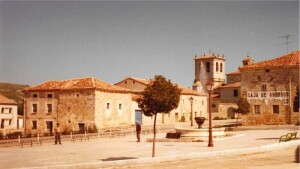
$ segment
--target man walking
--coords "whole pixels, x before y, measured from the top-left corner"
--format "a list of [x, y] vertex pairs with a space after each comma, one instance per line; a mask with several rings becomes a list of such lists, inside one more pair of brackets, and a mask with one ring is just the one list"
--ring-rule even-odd
[[55, 129], [55, 143], [56, 145], [59, 141], [59, 144], [61, 144], [61, 129], [59, 123], [57, 123], [57, 127]]
[[141, 125], [139, 121], [136, 121], [136, 132], [137, 138], [137, 142], [140, 142], [140, 137], [141, 129]]

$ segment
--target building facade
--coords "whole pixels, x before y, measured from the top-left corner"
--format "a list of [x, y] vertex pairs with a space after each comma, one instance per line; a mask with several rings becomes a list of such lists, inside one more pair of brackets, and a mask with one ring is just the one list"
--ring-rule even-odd
[[131, 113], [132, 108], [131, 93], [130, 91], [93, 78], [83, 78], [81, 79], [76, 79], [60, 81], [49, 81], [33, 87], [29, 87], [23, 90], [25, 99], [24, 109], [25, 115], [25, 131], [27, 135], [34, 135], [38, 134], [43, 135], [50, 135], [54, 132], [54, 128], [59, 122], [64, 132], [79, 132], [92, 131], [98, 129], [123, 125], [130, 125], [135, 123]]
[[296, 106], [297, 98], [299, 94], [299, 76], [300, 60], [299, 51], [295, 51], [288, 54], [270, 60], [254, 63], [240, 67], [241, 75], [241, 96], [247, 99], [251, 106], [250, 114], [244, 117], [243, 122], [248, 125], [267, 124], [292, 124], [299, 121], [299, 106]]
[[[162, 113], [157, 116], [157, 124], [167, 124], [186, 121], [190, 121], [191, 119], [191, 110], [193, 113], [193, 118], [199, 116], [208, 118], [207, 109], [207, 95], [203, 93], [199, 93], [190, 89], [181, 86], [177, 86], [181, 89], [181, 92], [180, 99], [178, 107], [167, 114]], [[126, 77], [126, 78], [119, 82], [114, 85], [119, 86], [130, 90], [136, 93], [137, 94], [141, 94], [150, 82], [149, 80], [137, 78], [130, 77]], [[142, 124], [147, 125], [153, 124], [153, 118], [142, 115]], [[138, 113], [139, 109], [136, 104], [135, 106], [136, 110], [134, 110]]]
[[20, 128], [22, 128], [22, 126], [19, 126], [18, 123], [17, 105], [17, 103], [13, 100], [6, 97], [2, 95], [0, 95], [0, 130], [6, 130], [6, 131], [15, 129]]

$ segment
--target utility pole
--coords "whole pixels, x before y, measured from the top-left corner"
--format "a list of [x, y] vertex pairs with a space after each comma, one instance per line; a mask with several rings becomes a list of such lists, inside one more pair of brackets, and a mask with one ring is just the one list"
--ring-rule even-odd
[[286, 44], [286, 52], [288, 53], [289, 52], [288, 49], [288, 44], [292, 43], [290, 41], [289, 43], [289, 38], [293, 35], [288, 35], [290, 34], [282, 36], [278, 37], [280, 38], [285, 38], [286, 40], [287, 41], [283, 44]]

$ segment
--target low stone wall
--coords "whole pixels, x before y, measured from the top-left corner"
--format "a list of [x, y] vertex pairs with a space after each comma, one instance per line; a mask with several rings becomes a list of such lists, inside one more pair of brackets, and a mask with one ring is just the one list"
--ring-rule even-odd
[[250, 114], [248, 115], [243, 115], [242, 118], [242, 124], [243, 126], [260, 125], [281, 125], [286, 124], [285, 119], [282, 117], [278, 117], [280, 116], [272, 114], [268, 114], [258, 115]]

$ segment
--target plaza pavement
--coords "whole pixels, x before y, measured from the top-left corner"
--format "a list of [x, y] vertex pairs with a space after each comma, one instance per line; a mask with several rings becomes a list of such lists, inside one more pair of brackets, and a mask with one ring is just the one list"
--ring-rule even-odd
[[[120, 166], [126, 166], [150, 163], [155, 163], [178, 160], [182, 160], [212, 157], [228, 156], [232, 155], [253, 153], [270, 151], [276, 149], [281, 149], [293, 145], [300, 145], [300, 140], [278, 143], [280, 136], [293, 131], [298, 131], [299, 135], [299, 128], [296, 126], [257, 126], [258, 131], [248, 127], [238, 127], [239, 131], [227, 132], [233, 136], [218, 139], [214, 139], [214, 147], [207, 147], [207, 142], [156, 142], [156, 157], [152, 159], [152, 142], [147, 142], [146, 140], [153, 137], [153, 134], [141, 135], [141, 142], [136, 142], [136, 138], [135, 134], [114, 138], [103, 138], [80, 142], [65, 142], [61, 145], [49, 144], [44, 144], [43, 146], [2, 148], [0, 150], [0, 157], [1, 161], [0, 168], [49, 168], [53, 169], [70, 168], [78, 169], [85, 168], [91, 169], [96, 168], [112, 168]], [[158, 133], [156, 138], [164, 138], [167, 133]]]

